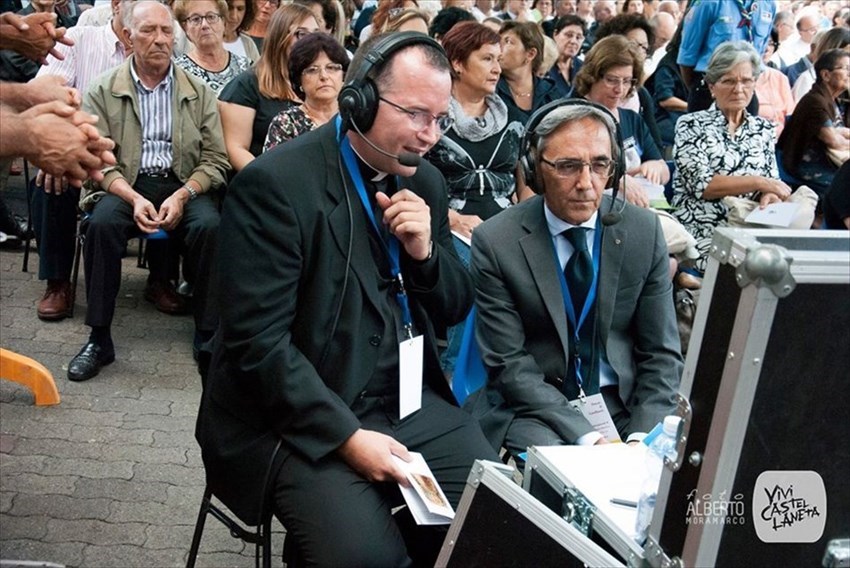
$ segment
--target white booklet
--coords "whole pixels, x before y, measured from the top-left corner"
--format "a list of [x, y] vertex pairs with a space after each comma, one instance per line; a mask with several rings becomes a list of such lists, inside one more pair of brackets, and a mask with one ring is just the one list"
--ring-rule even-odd
[[749, 223], [780, 227], [789, 227], [793, 221], [799, 207], [799, 203], [789, 202], [781, 202], [779, 203], [773, 203], [762, 209], [757, 207], [746, 217], [745, 221]]
[[412, 487], [400, 487], [403, 496], [417, 524], [422, 525], [431, 525], [450, 524], [455, 514], [440, 486], [420, 453], [409, 452], [413, 459], [411, 462], [406, 462], [400, 458], [394, 456], [396, 462], [405, 473]]

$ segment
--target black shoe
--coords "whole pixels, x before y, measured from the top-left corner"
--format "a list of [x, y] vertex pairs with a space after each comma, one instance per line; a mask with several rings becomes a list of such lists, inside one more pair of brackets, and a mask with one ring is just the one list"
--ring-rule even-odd
[[99, 344], [89, 341], [71, 361], [68, 366], [67, 376], [69, 380], [78, 382], [87, 380], [97, 375], [102, 367], [111, 363], [115, 360], [114, 350], [107, 351]]

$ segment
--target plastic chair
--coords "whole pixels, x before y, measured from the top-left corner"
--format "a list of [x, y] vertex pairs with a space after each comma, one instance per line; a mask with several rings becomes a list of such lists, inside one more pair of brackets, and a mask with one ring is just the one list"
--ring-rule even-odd
[[780, 179], [787, 184], [795, 191], [799, 186], [807, 184], [806, 182], [796, 177], [785, 169], [783, 163], [781, 150], [778, 147], [775, 152], [778, 171]]
[[467, 397], [484, 386], [486, 382], [487, 375], [475, 337], [475, 320], [476, 308], [473, 307], [466, 319], [462, 340], [452, 380], [452, 391], [458, 403], [462, 406]]

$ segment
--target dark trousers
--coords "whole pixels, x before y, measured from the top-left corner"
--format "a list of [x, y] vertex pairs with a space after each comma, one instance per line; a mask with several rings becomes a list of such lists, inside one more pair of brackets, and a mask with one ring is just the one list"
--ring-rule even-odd
[[[121, 262], [126, 242], [141, 233], [133, 219], [133, 207], [116, 195], [106, 194], [95, 206], [87, 223], [84, 252], [87, 300], [88, 304], [86, 324], [90, 326], [111, 326], [121, 279]], [[169, 244], [183, 243], [184, 249], [184, 273], [194, 286], [192, 303], [196, 329], [200, 331], [213, 331], [217, 325], [218, 317], [214, 279], [217, 254], [217, 238], [219, 214], [214, 202], [209, 195], [201, 195], [196, 199], [186, 203], [181, 221], [175, 229], [169, 232]], [[139, 176], [134, 189], [150, 201], [158, 209], [164, 200], [183, 184], [173, 176], [162, 178]], [[167, 268], [152, 267], [153, 275], [167, 277]]]
[[[506, 434], [504, 446], [515, 458], [518, 464], [525, 464], [518, 456], [526, 451], [531, 446], [565, 445], [575, 441], [565, 441], [546, 424], [536, 418], [516, 417], [511, 423]], [[619, 396], [619, 387], [615, 385], [600, 387], [600, 392], [615, 426], [624, 442], [629, 432], [630, 413]]]
[[[415, 527], [409, 518], [390, 515], [390, 508], [403, 503], [396, 482], [374, 483], [362, 477], [334, 454], [314, 463], [294, 451], [282, 465], [274, 486], [276, 511], [287, 530], [287, 537], [294, 537], [301, 557], [310, 565], [333, 566], [407, 566], [414, 559], [417, 564], [433, 564], [445, 535], [446, 527]], [[421, 452], [453, 507], [457, 507], [474, 459], [499, 459], [471, 415], [447, 402], [427, 388], [423, 393], [423, 408], [403, 421], [398, 421], [397, 406], [388, 398], [370, 397], [359, 398], [352, 409], [361, 420], [363, 428], [378, 431], [391, 436], [411, 450]]]
[[[714, 102], [707, 84], [704, 82], [704, 74], [699, 72], [694, 72], [694, 80], [689, 89], [688, 106], [687, 112], [690, 113], [703, 110], [707, 110], [711, 105]], [[759, 107], [758, 98], [753, 89], [752, 97], [746, 110], [753, 116], [757, 116]]]
[[32, 196], [32, 220], [39, 251], [39, 280], [69, 280], [71, 275], [75, 245], [77, 218], [77, 206], [79, 199], [79, 189], [70, 188], [58, 195], [46, 193], [42, 187], [35, 187]]

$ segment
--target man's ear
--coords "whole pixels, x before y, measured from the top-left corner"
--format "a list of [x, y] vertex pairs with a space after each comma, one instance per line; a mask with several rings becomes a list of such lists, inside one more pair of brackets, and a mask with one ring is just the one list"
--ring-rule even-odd
[[122, 35], [124, 39], [126, 44], [132, 47], [132, 33], [130, 29], [128, 28], [122, 28]]

